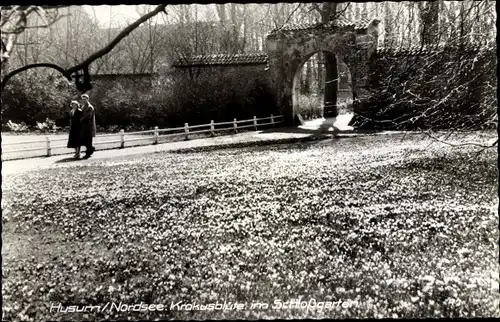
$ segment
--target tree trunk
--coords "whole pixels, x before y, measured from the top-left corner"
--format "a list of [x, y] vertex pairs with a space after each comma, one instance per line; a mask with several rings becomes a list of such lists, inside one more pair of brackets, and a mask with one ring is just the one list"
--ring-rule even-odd
[[438, 29], [439, 8], [438, 5], [439, 3], [436, 1], [426, 3], [425, 5], [421, 2], [418, 3], [420, 11], [421, 33], [422, 45], [431, 45], [437, 43]]
[[[337, 62], [336, 58], [334, 54], [330, 52], [324, 52], [325, 70], [324, 107], [324, 117], [336, 117], [338, 114], [337, 102], [338, 84], [338, 79]], [[322, 22], [327, 22], [330, 20], [335, 19], [335, 15], [337, 11], [337, 3], [323, 3], [324, 14], [322, 14]]]
[[238, 19], [236, 11], [236, 5], [235, 3], [231, 3], [230, 11], [231, 17], [231, 22], [232, 26], [231, 31], [230, 45], [231, 49], [231, 53], [234, 54], [238, 52], [239, 44], [239, 26]]
[[361, 20], [361, 4], [359, 3], [353, 3], [354, 7], [355, 7], [354, 14], [354, 20], [357, 21]]
[[229, 32], [227, 26], [227, 16], [226, 11], [225, 4], [217, 4], [216, 7], [220, 23], [220, 33], [221, 31], [220, 38], [220, 43], [221, 51], [227, 53], [231, 52], [230, 51], [230, 47]]
[[464, 12], [464, 4], [462, 1], [460, 4], [459, 24], [460, 33], [459, 34], [459, 42], [461, 46], [464, 42], [465, 29]]
[[361, 4], [361, 13], [362, 19], [367, 19], [368, 17], [368, 9], [367, 4], [366, 2]]
[[408, 5], [408, 26], [406, 39], [404, 39], [408, 42], [404, 45], [410, 47], [413, 45], [412, 42], [414, 31], [414, 5], [415, 4], [414, 2], [410, 2]]
[[310, 86], [311, 82], [311, 73], [312, 75], [311, 66], [311, 62], [309, 59], [306, 63], [306, 73], [305, 77], [304, 86], [305, 94], [308, 95], [310, 94], [311, 90]]
[[324, 52], [325, 62], [325, 69], [326, 73], [325, 78], [325, 84], [324, 107], [324, 117], [334, 117], [338, 116], [337, 100], [338, 88], [338, 78], [337, 61], [334, 53], [328, 52]]
[[324, 75], [324, 66], [325, 66], [323, 54], [324, 53], [320, 52], [317, 55], [317, 82], [318, 90], [317, 90], [319, 93], [324, 95], [324, 84], [325, 80]]
[[[314, 85], [318, 78], [317, 75], [317, 55], [313, 55], [310, 61], [311, 71], [311, 85], [313, 85]], [[312, 86], [311, 87], [312, 90]]]
[[387, 47], [391, 47], [393, 44], [392, 40], [393, 36], [393, 24], [394, 22], [392, 18], [392, 14], [390, 4], [390, 2], [384, 2], [384, 14], [383, 12], [384, 20], [384, 46]]
[[244, 53], [247, 45], [247, 40], [248, 28], [246, 12], [246, 7], [243, 7], [243, 37], [240, 51], [243, 53]]

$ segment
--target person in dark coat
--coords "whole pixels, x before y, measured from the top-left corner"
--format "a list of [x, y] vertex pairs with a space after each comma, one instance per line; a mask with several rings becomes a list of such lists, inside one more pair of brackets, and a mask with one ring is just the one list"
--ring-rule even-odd
[[81, 144], [86, 147], [86, 152], [84, 158], [88, 158], [94, 153], [95, 149], [92, 144], [93, 138], [96, 134], [95, 110], [93, 106], [89, 103], [89, 97], [87, 94], [83, 94], [81, 97], [83, 101], [83, 108], [82, 106], [83, 113], [81, 119], [81, 127], [80, 134]]
[[70, 126], [69, 137], [67, 147], [75, 149], [75, 153], [74, 158], [80, 158], [80, 150], [81, 146], [80, 141], [81, 123], [81, 119], [83, 112], [80, 105], [77, 101], [72, 101], [70, 104], [71, 108], [70, 115]]

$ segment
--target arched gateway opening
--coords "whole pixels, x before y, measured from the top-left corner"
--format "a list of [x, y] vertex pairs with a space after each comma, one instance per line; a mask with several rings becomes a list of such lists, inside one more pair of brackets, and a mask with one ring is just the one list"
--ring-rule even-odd
[[287, 124], [291, 125], [300, 123], [297, 113], [299, 101], [297, 92], [299, 72], [306, 61], [313, 55], [319, 52], [330, 54], [329, 63], [325, 73], [338, 75], [333, 82], [326, 82], [325, 87], [331, 85], [335, 87], [334, 94], [325, 95], [324, 109], [323, 114], [332, 115], [332, 108], [338, 110], [339, 86], [339, 61], [349, 70], [350, 77], [351, 99], [355, 101], [358, 94], [366, 90], [368, 81], [368, 63], [371, 55], [375, 52], [378, 40], [378, 34], [377, 29], [379, 21], [375, 19], [362, 21], [358, 23], [350, 23], [341, 18], [332, 22], [312, 25], [286, 25], [271, 32], [267, 39], [267, 49], [269, 60], [269, 70], [271, 74], [271, 83], [277, 94], [277, 103], [281, 108]]
[[[352, 79], [350, 71], [347, 65], [338, 57], [332, 53], [325, 52], [323, 53], [318, 52], [307, 55], [297, 68], [293, 79], [292, 94], [293, 114], [301, 116], [303, 120], [308, 121], [325, 117], [325, 108], [330, 108], [330, 112], [334, 111], [340, 115], [352, 113], [353, 94], [352, 87]], [[325, 58], [329, 54], [330, 60], [334, 64], [325, 65]], [[325, 90], [330, 90], [329, 94], [325, 95]], [[325, 82], [327, 78], [331, 80], [327, 83]]]

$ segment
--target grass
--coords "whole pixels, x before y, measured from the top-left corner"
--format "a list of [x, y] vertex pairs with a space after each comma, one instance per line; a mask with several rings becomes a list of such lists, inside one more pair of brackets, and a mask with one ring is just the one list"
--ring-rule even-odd
[[[167, 153], [88, 161], [84, 164], [64, 164], [51, 169], [24, 172], [4, 177], [2, 206], [3, 238], [3, 320], [128, 319], [306, 318], [451, 317], [499, 317], [498, 270], [498, 175], [496, 150], [487, 150], [477, 154], [475, 146], [454, 147], [436, 144], [417, 136], [369, 136], [343, 139], [183, 153]], [[161, 312], [128, 312], [72, 313], [50, 312], [50, 305], [105, 305], [108, 301], [136, 304], [207, 303], [237, 301], [248, 306], [244, 310], [204, 311], [169, 310]], [[273, 303], [298, 299], [318, 301], [358, 301], [349, 308], [307, 309], [278, 309]], [[248, 309], [255, 302], [269, 303], [269, 309]]]

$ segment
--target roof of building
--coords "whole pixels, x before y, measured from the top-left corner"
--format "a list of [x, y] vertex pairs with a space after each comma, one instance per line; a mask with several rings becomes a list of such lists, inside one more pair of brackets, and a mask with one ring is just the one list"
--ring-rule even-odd
[[290, 32], [297, 31], [314, 29], [339, 28], [346, 28], [351, 27], [357, 30], [363, 30], [367, 29], [371, 22], [378, 19], [364, 19], [354, 22], [348, 20], [342, 16], [334, 20], [326, 23], [315, 23], [293, 24], [286, 24], [279, 28], [272, 30], [270, 34], [271, 35], [277, 34], [279, 32]]
[[206, 66], [225, 65], [237, 65], [260, 64], [266, 64], [268, 61], [268, 55], [265, 53], [250, 53], [248, 54], [221, 54], [203, 55], [199, 55], [191, 57], [181, 58], [176, 61], [171, 65], [174, 67]]
[[466, 44], [462, 47], [458, 46], [441, 45], [423, 46], [399, 47], [379, 47], [377, 50], [377, 55], [392, 56], [408, 56], [427, 55], [439, 53], [446, 51], [447, 52], [459, 51], [466, 52], [475, 52], [480, 50], [484, 47], [480, 44], [473, 44]]
[[156, 73], [110, 73], [108, 74], [92, 74], [89, 76], [99, 78], [105, 78], [110, 77], [108, 78], [117, 77], [151, 77], [159, 75]]

